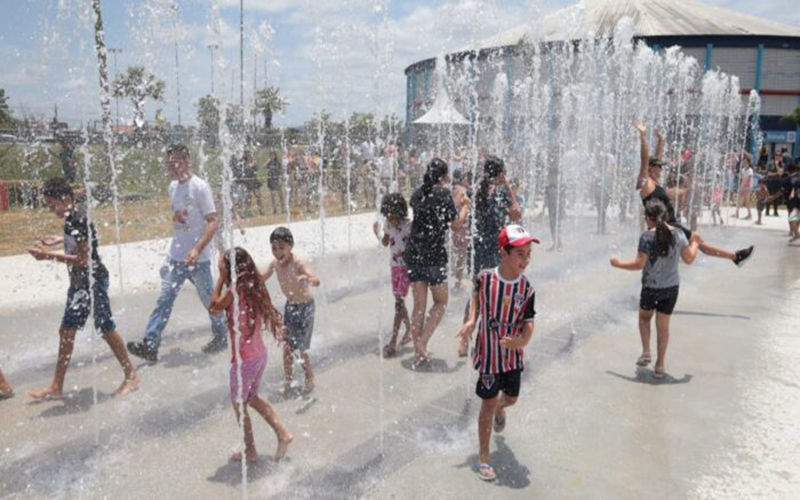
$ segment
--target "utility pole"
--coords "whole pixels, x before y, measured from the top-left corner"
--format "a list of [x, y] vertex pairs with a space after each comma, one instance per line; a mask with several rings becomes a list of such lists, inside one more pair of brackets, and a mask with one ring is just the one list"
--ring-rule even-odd
[[173, 6], [175, 29], [175, 33], [176, 37], [174, 41], [175, 57], [176, 84], [177, 104], [178, 125], [181, 126], [181, 113], [180, 90], [179, 67], [178, 41], [177, 36], [179, 32], [178, 19], [178, 6], [176, 2]]
[[240, 0], [240, 105], [242, 109], [242, 114], [244, 111], [244, 103], [243, 99], [244, 85], [244, 75], [243, 40], [243, 0]]
[[[123, 52], [123, 50], [118, 48], [109, 48], [108, 51], [113, 55], [115, 79], [118, 77], [117, 58], [117, 54]], [[119, 132], [119, 98], [115, 96], [116, 118], [116, 122], [117, 132]]]
[[176, 85], [177, 101], [177, 105], [178, 125], [181, 126], [181, 108], [180, 89], [179, 66], [178, 44], [175, 40], [175, 55], [176, 77]]
[[214, 54], [214, 50], [220, 48], [218, 44], [213, 43], [206, 46], [210, 50], [211, 58], [211, 95], [214, 96], [214, 67], [215, 63]]

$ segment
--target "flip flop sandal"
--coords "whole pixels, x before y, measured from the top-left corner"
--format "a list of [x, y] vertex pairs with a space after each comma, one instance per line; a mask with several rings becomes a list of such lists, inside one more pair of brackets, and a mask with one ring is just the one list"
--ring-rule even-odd
[[654, 378], [658, 379], [662, 379], [665, 378], [665, 372], [663, 369], [659, 370], [660, 369], [655, 369], [654, 372]]
[[506, 421], [505, 417], [502, 421], [500, 421], [495, 417], [494, 416], [493, 423], [493, 429], [495, 433], [501, 433], [504, 429], [506, 425]]
[[490, 464], [478, 464], [476, 468], [476, 472], [479, 478], [484, 481], [489, 482], [495, 481], [496, 477], [495, 472], [493, 468]]
[[647, 353], [649, 354], [643, 354], [637, 359], [636, 364], [637, 366], [641, 366], [643, 367], [649, 365], [652, 360], [651, 354]]

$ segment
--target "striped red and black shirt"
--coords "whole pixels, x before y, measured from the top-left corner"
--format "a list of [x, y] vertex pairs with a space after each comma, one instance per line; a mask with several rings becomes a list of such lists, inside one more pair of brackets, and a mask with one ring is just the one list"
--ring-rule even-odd
[[523, 349], [505, 349], [498, 343], [502, 337], [521, 335], [525, 323], [534, 321], [535, 311], [535, 293], [532, 285], [523, 274], [514, 281], [502, 280], [496, 268], [482, 271], [475, 279], [475, 291], [478, 295], [478, 311], [481, 317], [473, 359], [474, 368], [483, 374], [494, 374], [523, 369]]

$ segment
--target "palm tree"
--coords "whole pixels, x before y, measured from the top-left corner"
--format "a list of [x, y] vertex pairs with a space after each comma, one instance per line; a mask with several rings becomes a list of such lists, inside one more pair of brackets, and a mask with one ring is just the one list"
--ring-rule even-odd
[[128, 66], [126, 74], [118, 76], [113, 83], [113, 93], [114, 97], [119, 97], [130, 98], [134, 107], [134, 126], [138, 129], [144, 126], [145, 121], [144, 116], [145, 112], [144, 107], [148, 98], [163, 102], [165, 90], [165, 81], [157, 80], [154, 75], [146, 71], [143, 66]]
[[257, 91], [255, 102], [255, 111], [263, 115], [264, 119], [264, 127], [266, 131], [272, 128], [272, 118], [274, 113], [282, 111], [288, 106], [288, 102], [280, 94], [279, 88], [275, 87], [267, 87]]

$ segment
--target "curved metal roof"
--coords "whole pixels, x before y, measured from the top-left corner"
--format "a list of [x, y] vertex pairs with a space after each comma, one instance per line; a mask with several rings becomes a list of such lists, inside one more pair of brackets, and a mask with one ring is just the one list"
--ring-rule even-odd
[[532, 22], [506, 31], [496, 36], [481, 42], [472, 50], [515, 45], [524, 40], [563, 41], [595, 37], [612, 37], [621, 19], [628, 18], [632, 21], [632, 35], [637, 37], [708, 36], [759, 36], [800, 37], [800, 29], [722, 8], [696, 2], [692, 0], [585, 0], [577, 4], [554, 12], [544, 17], [542, 23]]

